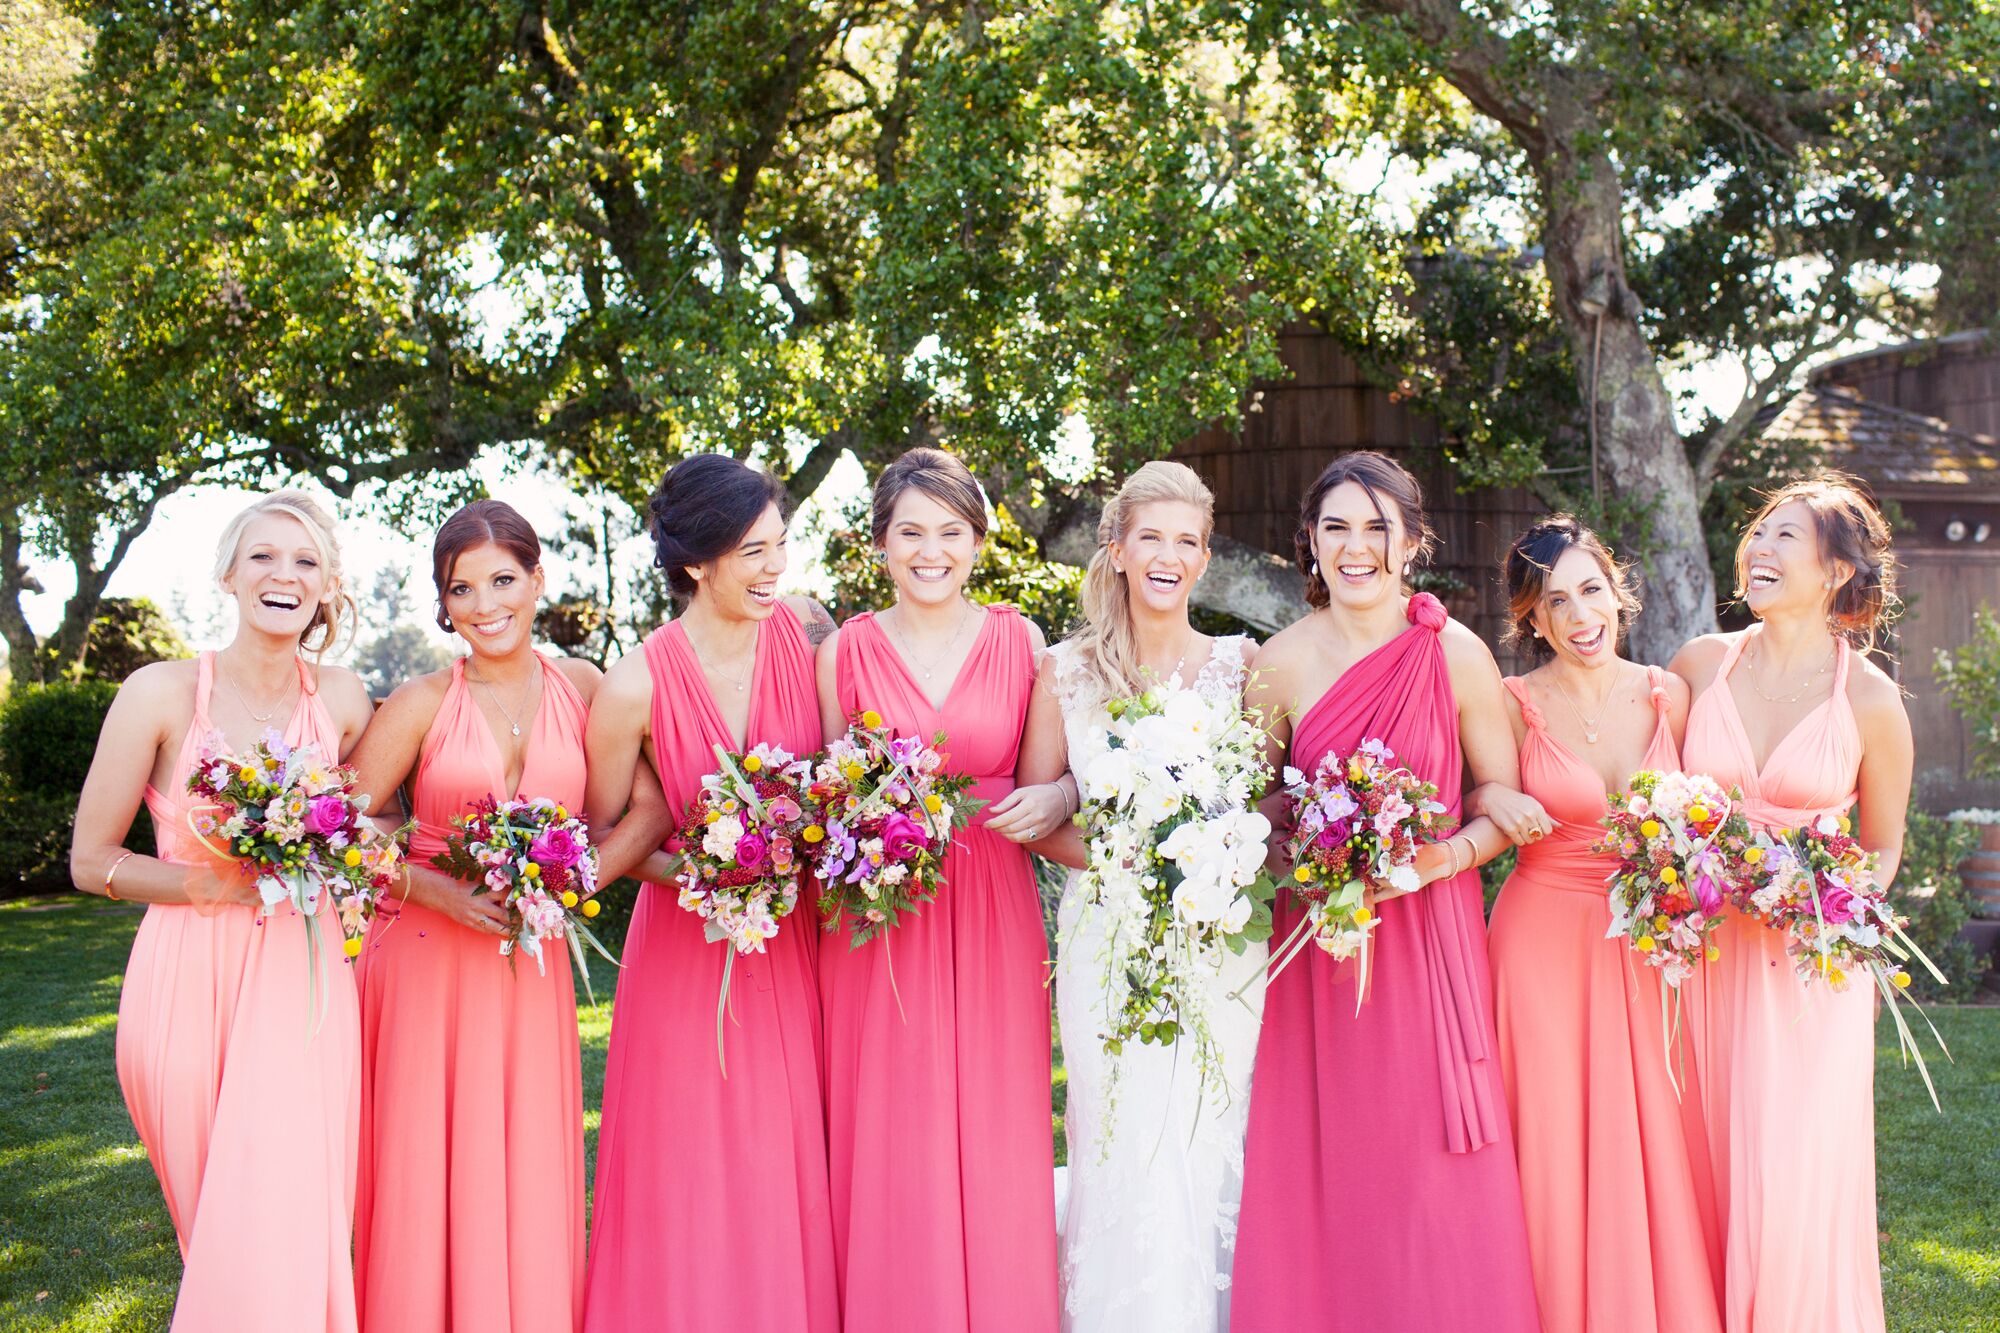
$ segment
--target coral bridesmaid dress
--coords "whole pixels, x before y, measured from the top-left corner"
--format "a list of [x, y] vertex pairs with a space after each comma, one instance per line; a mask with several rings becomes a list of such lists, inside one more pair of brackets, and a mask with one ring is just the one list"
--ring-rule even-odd
[[[1471, 870], [1381, 904], [1366, 999], [1356, 1013], [1355, 968], [1311, 947], [1269, 987], [1251, 1095], [1231, 1327], [1237, 1333], [1306, 1329], [1321, 1333], [1478, 1329], [1485, 1333], [1534, 1333], [1539, 1325], [1511, 1135], [1495, 1044], [1479, 875]], [[1308, 769], [1330, 752], [1347, 754], [1366, 738], [1383, 740], [1406, 767], [1438, 787], [1439, 800], [1458, 817], [1462, 766], [1455, 702], [1439, 635], [1448, 617], [1435, 597], [1418, 593], [1407, 605], [1411, 628], [1353, 665], [1297, 722], [1289, 762]], [[1300, 917], [1287, 894], [1276, 915], [1276, 938], [1284, 938]]]
[[[845, 932], [826, 940], [819, 960], [827, 1037], [828, 1139], [844, 1328], [852, 1333], [1054, 1333], [1058, 1302], [1050, 1100], [1051, 1010], [1045, 982], [1047, 952], [1038, 893], [1026, 851], [992, 833], [978, 816], [947, 848], [938, 896], [883, 936], [854, 950]], [[845, 622], [837, 648], [837, 694], [844, 714], [872, 708], [898, 733], [929, 739], [943, 730], [948, 772], [976, 776], [971, 795], [993, 803], [1012, 790], [1012, 776], [1035, 674], [1028, 628], [1012, 608], [992, 607], [942, 709], [933, 707], [870, 613]]]
[[[1859, 983], [1840, 993], [1798, 981], [1780, 934], [1731, 912], [1715, 938], [1722, 954], [1696, 987], [1697, 1045], [1712, 1154], [1721, 1188], [1726, 1326], [1730, 1333], [1873, 1333], [1885, 1327], [1877, 1244], [1874, 1141], [1874, 991]], [[1740, 635], [1729, 648], [1711, 685], [1692, 705], [1684, 748], [1684, 767], [1741, 788], [1751, 824], [1764, 828], [1795, 827], [1828, 814], [1844, 814], [1855, 804], [1863, 744], [1846, 690], [1852, 650], [1840, 640], [1832, 695], [1781, 739], [1760, 770], [1727, 680], [1749, 638]]]
[[[355, 1185], [360, 1041], [355, 986], [330, 909], [319, 923], [317, 1023], [305, 919], [287, 910], [261, 920], [252, 906], [149, 905], [136, 937], [121, 996], [116, 1043], [117, 1072], [133, 1121], [157, 1172], [185, 1262], [172, 1325], [176, 1333], [261, 1329], [350, 1333], [356, 1326], [349, 1244]], [[172, 791], [145, 790], [162, 859], [184, 865], [212, 859], [185, 821], [192, 799], [178, 782]], [[289, 744], [314, 743], [331, 761], [340, 758], [340, 736], [302, 660], [300, 699], [283, 732]], [[199, 655], [194, 713], [174, 771], [190, 773], [212, 728], [208, 712], [215, 670], [212, 652]]]
[[[809, 893], [762, 953], [738, 956], [732, 976], [727, 1079], [718, 1068], [715, 1016], [728, 945], [705, 941], [702, 921], [678, 906], [675, 891], [649, 884], [641, 892], [628, 932], [612, 1027], [599, 1144], [584, 1324], [594, 1333], [833, 1333], [839, 1329], [820, 1079], [820, 1014], [815, 962], [818, 929]], [[653, 683], [650, 737], [669, 805], [684, 809], [716, 764], [712, 745], [737, 750], [680, 624], [672, 621], [649, 636], [644, 648]], [[750, 687], [748, 743], [772, 742], [804, 757], [821, 744], [813, 652], [795, 615], [782, 604], [760, 628]]]
[[[1557, 823], [1551, 835], [1524, 846], [1492, 914], [1490, 944], [1499, 1050], [1511, 1114], [1543, 1333], [1712, 1333], [1720, 1328], [1720, 1250], [1715, 1197], [1694, 1066], [1685, 1032], [1673, 1055], [1680, 1094], [1670, 1080], [1659, 972], [1638, 962], [1622, 939], [1608, 939], [1607, 881], [1616, 861], [1591, 851], [1608, 806], [1601, 778], [1590, 765], [1551, 734], [1521, 679], [1507, 679], [1528, 729], [1519, 754], [1523, 787]], [[1649, 668], [1657, 725], [1640, 767], [1665, 772], [1679, 768], [1661, 668]]]
[[[502, 957], [496, 938], [411, 904], [395, 916], [378, 915], [360, 965], [363, 1051], [362, 1169], [356, 1220], [355, 1267], [362, 1329], [369, 1333], [550, 1333], [575, 1328], [581, 1313], [584, 1242], [583, 1112], [578, 1029], [568, 947], [544, 948], [545, 971], [526, 956]], [[462, 657], [426, 736], [411, 784], [416, 821], [410, 856], [420, 865], [441, 851], [452, 820], [484, 798], [545, 797], [580, 810], [585, 791], [584, 701], [557, 665], [542, 658], [543, 696], [530, 730], [518, 791], [506, 790], [504, 754], [467, 688]]]

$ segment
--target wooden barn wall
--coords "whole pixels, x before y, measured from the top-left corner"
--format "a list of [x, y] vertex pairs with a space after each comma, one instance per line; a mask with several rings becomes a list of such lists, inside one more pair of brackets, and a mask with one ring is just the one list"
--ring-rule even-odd
[[[1217, 496], [1217, 528], [1223, 535], [1291, 559], [1300, 500], [1317, 475], [1338, 452], [1368, 447], [1405, 459], [1438, 439], [1435, 424], [1392, 399], [1390, 392], [1370, 380], [1335, 339], [1315, 332], [1298, 332], [1281, 338], [1281, 353], [1294, 378], [1262, 387], [1262, 400], [1235, 431], [1211, 429], [1187, 441], [1172, 454], [1202, 474]], [[1500, 654], [1503, 670], [1522, 667], [1500, 643], [1506, 616], [1498, 579], [1499, 560], [1515, 534], [1543, 512], [1532, 496], [1515, 488], [1460, 495], [1448, 468], [1417, 469], [1438, 543], [1429, 566], [1452, 575], [1468, 586], [1447, 599], [1453, 615], [1470, 625]]]
[[1846, 386], [1872, 401], [1938, 418], [1963, 431], [2000, 438], [2000, 350], [1952, 348], [1923, 360], [1911, 359], [1923, 352], [1892, 352], [1831, 365], [1812, 377], [1817, 384]]
[[2000, 782], [1976, 782], [1963, 777], [1971, 754], [1964, 723], [1938, 693], [1931, 667], [1937, 649], [1960, 647], [1969, 636], [1973, 613], [1982, 603], [2000, 610], [2000, 550], [1929, 544], [1899, 540], [1897, 553], [1902, 564], [1902, 594], [1909, 607], [1895, 633], [1895, 673], [1906, 694], [1916, 753], [1914, 799], [1924, 808], [1939, 812], [1970, 805], [2000, 806]]

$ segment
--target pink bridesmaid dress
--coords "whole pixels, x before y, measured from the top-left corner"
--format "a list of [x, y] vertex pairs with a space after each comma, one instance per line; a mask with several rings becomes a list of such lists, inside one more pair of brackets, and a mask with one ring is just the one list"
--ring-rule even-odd
[[[526, 956], [502, 957], [497, 940], [415, 904], [377, 917], [360, 964], [363, 1054], [362, 1169], [356, 1221], [355, 1263], [361, 1327], [368, 1333], [546, 1333], [576, 1328], [581, 1313], [584, 1248], [583, 1116], [579, 1040], [570, 961], [566, 946], [544, 949], [545, 970]], [[452, 820], [484, 798], [545, 797], [580, 810], [585, 788], [585, 703], [559, 667], [540, 656], [543, 698], [532, 721], [518, 791], [506, 790], [504, 754], [468, 688], [462, 657], [424, 741], [410, 788], [416, 817], [411, 858], [420, 865], [441, 851]]]
[[[1024, 849], [987, 830], [977, 816], [947, 847], [938, 896], [884, 936], [854, 949], [845, 931], [826, 940], [819, 960], [827, 1039], [828, 1143], [844, 1328], [850, 1333], [1051, 1333], [1059, 1322], [1050, 1099], [1051, 1019], [1042, 913], [1030, 863]], [[1008, 795], [1035, 673], [1028, 627], [1013, 608], [992, 607], [942, 709], [933, 707], [871, 613], [854, 617], [839, 631], [836, 688], [843, 713], [875, 709], [896, 733], [929, 739], [945, 732], [946, 771], [977, 778], [971, 795], [992, 803]]]
[[[1715, 940], [1722, 956], [1696, 980], [1697, 1047], [1711, 1149], [1721, 1190], [1726, 1328], [1732, 1333], [1877, 1333], [1885, 1327], [1877, 1243], [1874, 1141], [1874, 991], [1858, 983], [1841, 992], [1799, 982], [1779, 934], [1731, 911]], [[1748, 637], [1732, 642], [1711, 685], [1692, 705], [1684, 748], [1684, 767], [1742, 789], [1749, 821], [1761, 828], [1795, 827], [1854, 807], [1863, 746], [1846, 689], [1852, 651], [1839, 641], [1832, 695], [1782, 739], [1759, 770], [1728, 682]]]
[[[116, 1042], [117, 1073], [135, 1126], [159, 1177], [185, 1263], [172, 1324], [175, 1333], [273, 1329], [351, 1333], [356, 1324], [349, 1242], [354, 1203], [359, 1075], [359, 1038], [355, 983], [329, 909], [318, 923], [318, 999], [323, 1008], [316, 1016], [306, 921], [288, 910], [260, 919], [254, 906], [149, 905], [136, 937], [121, 995]], [[187, 865], [213, 859], [186, 822], [194, 800], [178, 782], [172, 790], [145, 789], [161, 859]], [[282, 733], [291, 745], [314, 743], [331, 762], [340, 759], [340, 731], [316, 693], [315, 678], [302, 660], [300, 698]], [[212, 727], [208, 712], [215, 671], [213, 653], [199, 656], [194, 713], [174, 771], [191, 773]]]
[[[1478, 1329], [1483, 1333], [1533, 1333], [1539, 1326], [1519, 1182], [1494, 1034], [1480, 876], [1471, 870], [1380, 905], [1366, 1000], [1356, 1011], [1356, 969], [1310, 947], [1268, 990], [1251, 1094], [1231, 1322], [1233, 1333]], [[1411, 770], [1436, 786], [1453, 819], [1459, 815], [1462, 764], [1455, 703], [1439, 634], [1448, 618], [1437, 599], [1420, 593], [1407, 603], [1411, 627], [1352, 666], [1296, 723], [1289, 763], [1308, 769], [1330, 752], [1349, 754], [1363, 739], [1380, 739]], [[1276, 938], [1284, 938], [1300, 917], [1287, 894], [1277, 911]]]
[[[1681, 1093], [1671, 1082], [1658, 971], [1640, 964], [1622, 939], [1608, 939], [1607, 881], [1615, 862], [1593, 850], [1608, 802], [1599, 773], [1551, 734], [1521, 679], [1508, 679], [1528, 730], [1519, 754], [1523, 787], [1556, 822], [1552, 834], [1525, 845], [1492, 913], [1490, 943], [1496, 1022], [1544, 1333], [1713, 1333], [1720, 1328], [1720, 1248], [1714, 1191], [1694, 1066], [1685, 1032], [1673, 1058]], [[1662, 668], [1649, 668], [1657, 726], [1640, 767], [1667, 772], [1679, 768]]]
[[[599, 1143], [584, 1327], [595, 1333], [833, 1333], [839, 1329], [820, 1077], [820, 1014], [815, 963], [818, 929], [809, 892], [762, 954], [739, 955], [732, 970], [727, 1078], [718, 1067], [715, 1016], [728, 945], [705, 941], [702, 921], [679, 906], [672, 888], [643, 887], [627, 935], [611, 1033]], [[741, 751], [745, 744], [730, 734], [679, 622], [670, 622], [650, 635], [644, 649], [653, 682], [650, 738], [669, 805], [685, 809], [716, 764], [712, 746]], [[795, 614], [781, 604], [761, 626], [752, 672], [747, 742], [772, 742], [804, 757], [821, 746], [813, 651]]]

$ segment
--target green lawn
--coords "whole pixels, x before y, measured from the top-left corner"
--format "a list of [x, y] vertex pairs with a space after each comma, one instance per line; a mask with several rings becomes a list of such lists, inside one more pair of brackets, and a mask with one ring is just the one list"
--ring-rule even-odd
[[[119, 980], [139, 914], [134, 908], [78, 898], [0, 904], [0, 1329], [124, 1332], [165, 1328], [179, 1265], [174, 1239], [148, 1163], [135, 1141], [114, 1080], [113, 1035]], [[2000, 1333], [2000, 1010], [1944, 1010], [1935, 1016], [1958, 1061], [1932, 1063], [1947, 1110], [1934, 1114], [1917, 1079], [1897, 1066], [1893, 1034], [1885, 1026], [1878, 1052], [1879, 1159], [1882, 1250], [1891, 1329], [1904, 1333]], [[593, 1153], [609, 1019], [608, 987], [602, 1005], [583, 1014], [587, 1132]]]

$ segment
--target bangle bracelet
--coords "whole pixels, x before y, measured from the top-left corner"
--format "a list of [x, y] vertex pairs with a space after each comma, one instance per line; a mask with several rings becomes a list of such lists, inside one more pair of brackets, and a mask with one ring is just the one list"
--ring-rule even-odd
[[1468, 834], [1465, 836], [1468, 849], [1465, 870], [1476, 869], [1478, 848], [1475, 840]]
[[116, 893], [113, 881], [118, 869], [129, 859], [138, 853], [132, 850], [125, 850], [120, 856], [115, 859], [107, 872], [104, 883], [105, 892], [108, 898], [114, 901], [122, 901]]

